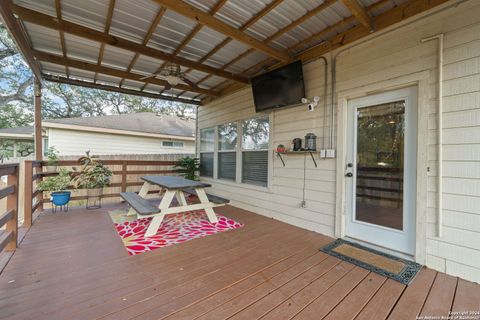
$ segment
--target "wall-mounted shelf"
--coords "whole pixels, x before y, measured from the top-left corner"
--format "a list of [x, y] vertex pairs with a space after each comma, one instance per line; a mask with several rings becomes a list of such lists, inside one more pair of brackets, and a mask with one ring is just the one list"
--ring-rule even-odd
[[314, 155], [315, 153], [316, 155], [317, 151], [310, 151], [307, 150], [303, 151], [291, 151], [279, 152], [275, 151], [277, 155], [280, 159], [281, 160], [284, 167], [285, 167], [285, 161], [283, 157], [283, 155], [303, 155], [310, 154], [312, 160], [316, 168], [318, 167]]

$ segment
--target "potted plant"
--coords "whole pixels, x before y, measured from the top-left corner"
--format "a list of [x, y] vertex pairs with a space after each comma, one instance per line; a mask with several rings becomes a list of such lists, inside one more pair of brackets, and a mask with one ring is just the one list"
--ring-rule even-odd
[[57, 170], [58, 163], [59, 159], [59, 151], [52, 146], [53, 147], [48, 148], [46, 152], [47, 160], [46, 172], [56, 172]]
[[174, 167], [178, 172], [183, 173], [184, 178], [191, 180], [197, 180], [196, 172], [199, 170], [200, 165], [199, 160], [198, 158], [184, 157], [177, 160], [177, 161], [174, 166]]
[[49, 177], [42, 181], [38, 185], [38, 189], [45, 192], [50, 192], [50, 196], [52, 203], [56, 206], [63, 206], [69, 203], [71, 196], [71, 192], [67, 190], [71, 183], [71, 178], [69, 172], [63, 167], [56, 176]]
[[276, 151], [282, 153], [286, 151], [286, 149], [284, 145], [283, 144], [279, 144], [276, 149]]
[[[89, 198], [100, 199], [103, 194], [103, 188], [110, 184], [112, 173], [112, 171], [102, 163], [98, 157], [90, 156], [89, 152], [86, 152], [86, 156], [79, 158], [78, 162], [82, 165], [80, 170], [77, 175], [76, 174], [72, 180], [73, 188], [82, 189], [87, 189], [87, 206], [88, 208]], [[93, 207], [99, 207], [98, 205]]]

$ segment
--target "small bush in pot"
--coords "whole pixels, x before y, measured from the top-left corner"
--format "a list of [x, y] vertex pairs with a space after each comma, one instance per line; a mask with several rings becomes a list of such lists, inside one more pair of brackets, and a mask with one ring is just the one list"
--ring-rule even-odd
[[[109, 168], [105, 166], [99, 158], [94, 156], [90, 156], [90, 152], [86, 152], [86, 156], [79, 158], [78, 161], [81, 165], [79, 172], [74, 168], [77, 173], [72, 181], [74, 188], [81, 189], [87, 189], [87, 197], [93, 197], [98, 198], [102, 196], [104, 187], [110, 184], [112, 172]], [[88, 204], [88, 198], [87, 200], [87, 206]]]
[[47, 162], [46, 171], [49, 172], [56, 172], [57, 170], [58, 163], [59, 159], [59, 152], [55, 147], [51, 147], [47, 149], [46, 154], [47, 158]]
[[178, 171], [176, 172], [182, 173], [184, 178], [191, 180], [198, 180], [196, 173], [199, 169], [200, 165], [199, 159], [197, 158], [185, 157], [178, 159], [174, 167]]
[[49, 177], [40, 182], [37, 186], [39, 190], [46, 192], [50, 192], [51, 198], [54, 205], [59, 206], [63, 206], [69, 203], [71, 196], [71, 192], [67, 190], [71, 184], [71, 180], [70, 173], [66, 169], [62, 168], [56, 176]]

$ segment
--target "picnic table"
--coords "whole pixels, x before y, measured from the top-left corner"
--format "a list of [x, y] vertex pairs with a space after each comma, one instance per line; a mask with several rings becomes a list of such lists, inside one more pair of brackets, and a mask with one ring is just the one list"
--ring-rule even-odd
[[[147, 230], [145, 235], [148, 237], [156, 234], [162, 222], [165, 215], [170, 214], [180, 213], [193, 210], [205, 210], [208, 218], [211, 223], [216, 223], [218, 220], [213, 209], [215, 207], [221, 206], [226, 204], [229, 200], [216, 196], [209, 195], [205, 192], [205, 188], [212, 186], [206, 183], [190, 180], [177, 176], [145, 176], [141, 178], [144, 182], [142, 187], [138, 194], [134, 192], [125, 192], [121, 193], [122, 198], [131, 205], [128, 215], [137, 215], [138, 218], [153, 217]], [[160, 193], [165, 191], [158, 207], [149, 202], [146, 198], [153, 185], [161, 188]], [[197, 196], [200, 202], [189, 204], [186, 200], [185, 193]], [[178, 206], [172, 206], [172, 199], [177, 198]]]

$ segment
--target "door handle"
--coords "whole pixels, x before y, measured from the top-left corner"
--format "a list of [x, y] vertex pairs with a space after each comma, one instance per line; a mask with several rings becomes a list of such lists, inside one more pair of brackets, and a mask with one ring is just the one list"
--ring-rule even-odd
[[353, 173], [349, 172], [345, 174], [345, 176], [350, 178], [353, 177]]

